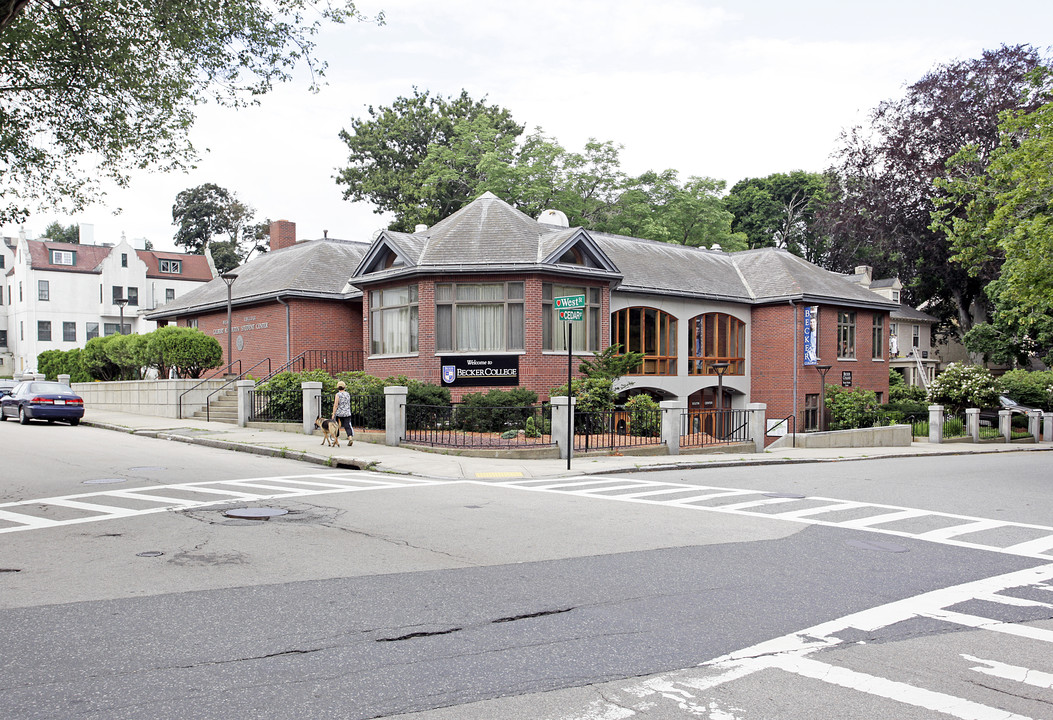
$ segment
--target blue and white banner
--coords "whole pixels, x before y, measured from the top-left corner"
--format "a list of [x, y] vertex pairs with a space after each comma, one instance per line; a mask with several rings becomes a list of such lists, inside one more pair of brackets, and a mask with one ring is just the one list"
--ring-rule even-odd
[[803, 347], [803, 364], [806, 366], [813, 366], [818, 364], [819, 360], [817, 352], [818, 328], [818, 322], [819, 306], [804, 306]]

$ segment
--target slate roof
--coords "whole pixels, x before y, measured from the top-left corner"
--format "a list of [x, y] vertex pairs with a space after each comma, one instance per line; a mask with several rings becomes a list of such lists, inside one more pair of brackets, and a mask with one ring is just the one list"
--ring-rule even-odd
[[[136, 254], [147, 266], [147, 277], [152, 278], [208, 282], [213, 279], [208, 263], [207, 258], [203, 255], [156, 251], [136, 250]], [[160, 259], [175, 260], [181, 262], [181, 273], [162, 273], [159, 269], [159, 263]]]
[[[101, 273], [101, 264], [109, 255], [114, 248], [107, 246], [84, 245], [42, 240], [28, 240], [27, 245], [30, 255], [31, 267], [36, 270], [83, 273]], [[55, 264], [51, 262], [52, 256], [51, 250], [74, 252], [74, 265], [67, 265]]]
[[937, 318], [923, 311], [916, 309], [909, 305], [900, 303], [898, 308], [893, 310], [890, 317], [894, 321], [902, 321], [925, 322], [934, 323], [938, 321]]
[[[242, 305], [273, 299], [277, 296], [345, 300], [361, 297], [361, 291], [348, 283], [350, 275], [370, 247], [370, 243], [329, 239], [303, 241], [259, 256], [233, 271], [239, 276], [230, 288], [233, 304]], [[147, 314], [148, 319], [155, 320], [193, 312], [198, 312], [227, 307], [227, 285], [220, 277]]]
[[738, 301], [749, 301], [750, 293], [729, 254], [673, 244], [594, 232], [590, 234], [625, 276], [616, 290]]
[[787, 300], [800, 300], [804, 302], [829, 302], [838, 304], [867, 307], [894, 308], [898, 305], [869, 290], [847, 280], [843, 275], [823, 269], [783, 249], [765, 248], [738, 252], [730, 255], [750, 290], [750, 297], [756, 303], [769, 303]]
[[[469, 272], [520, 272], [555, 269], [551, 255], [576, 234], [581, 233], [580, 227], [571, 229], [541, 224], [489, 192], [427, 229], [416, 233], [382, 232], [377, 241], [380, 247], [389, 246], [406, 263], [398, 267], [370, 271], [376, 258], [374, 252], [367, 256], [356, 271], [353, 280], [364, 284], [406, 275]], [[561, 264], [558, 270], [570, 274], [595, 274], [615, 280], [621, 276], [609, 263], [605, 268]]]

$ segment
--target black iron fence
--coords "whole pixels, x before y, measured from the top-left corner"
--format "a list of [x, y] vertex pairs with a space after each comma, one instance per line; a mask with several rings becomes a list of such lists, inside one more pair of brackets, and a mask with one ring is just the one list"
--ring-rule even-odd
[[[250, 412], [248, 420], [258, 422], [299, 423], [303, 421], [303, 389], [287, 390], [253, 389], [250, 393]], [[384, 396], [372, 395], [352, 395], [351, 399], [352, 415], [352, 425], [357, 428], [384, 430], [386, 423], [385, 400]], [[312, 412], [321, 417], [330, 417], [332, 413], [334, 394], [323, 395], [317, 408], [311, 408]]]
[[309, 350], [302, 352], [295, 363], [297, 371], [318, 370], [324, 370], [333, 376], [342, 372], [362, 371], [364, 367], [364, 351]]
[[303, 390], [282, 390], [254, 389], [249, 393], [250, 405], [249, 421], [266, 422], [299, 423], [303, 418]]
[[461, 405], [447, 406], [431, 406], [408, 404], [406, 408], [406, 442], [434, 446], [457, 447], [528, 447], [553, 445], [548, 406], [497, 407], [488, 407]]
[[661, 410], [633, 409], [635, 410], [617, 409], [604, 411], [590, 411], [574, 412], [574, 451], [579, 452], [587, 452], [591, 450], [615, 450], [625, 448], [662, 444], [661, 431]]
[[718, 409], [714, 410], [689, 411], [681, 415], [681, 436], [680, 443], [682, 448], [699, 447], [751, 442], [753, 440], [750, 425], [753, 410], [739, 409]]
[[943, 438], [961, 438], [967, 436], [965, 417], [961, 415], [945, 414], [943, 425]]
[[[351, 395], [351, 423], [354, 428], [381, 430], [386, 429], [386, 399], [384, 395], [374, 395]], [[322, 393], [321, 398], [320, 417], [332, 417], [335, 397], [335, 393]]]

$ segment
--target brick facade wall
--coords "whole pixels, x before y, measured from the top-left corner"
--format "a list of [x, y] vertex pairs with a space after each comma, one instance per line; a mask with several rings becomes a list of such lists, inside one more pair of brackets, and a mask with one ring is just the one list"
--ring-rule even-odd
[[[818, 394], [820, 390], [819, 374], [814, 367], [803, 365], [803, 306], [786, 304], [756, 307], [752, 309], [751, 386], [751, 401], [767, 403], [768, 418], [786, 417], [794, 413], [793, 371], [796, 364], [798, 374], [797, 415], [798, 430], [803, 430], [804, 399], [806, 394]], [[887, 342], [889, 321], [887, 312], [823, 305], [819, 311], [817, 351], [821, 362], [832, 366], [826, 377], [827, 384], [841, 385], [843, 371], [852, 372], [852, 388], [859, 387], [879, 393], [884, 403], [888, 397], [888, 365]], [[839, 309], [856, 312], [856, 358], [852, 360], [837, 358], [837, 323]], [[883, 346], [880, 360], [872, 359], [874, 312], [883, 316]], [[794, 339], [797, 332], [796, 354]]]
[[[288, 303], [291, 332], [289, 336], [289, 356], [294, 358], [302, 352], [310, 350], [349, 351], [363, 351], [361, 301], [339, 302], [320, 300], [290, 299]], [[232, 314], [234, 333], [232, 343], [233, 359], [241, 362], [241, 370], [246, 371], [270, 357], [270, 368], [275, 369], [287, 362], [286, 337], [286, 307], [276, 301], [249, 307], [234, 307]], [[226, 309], [197, 317], [198, 329], [217, 340], [222, 347], [224, 356], [223, 365], [227, 364]], [[263, 364], [251, 373], [257, 377], [265, 375], [267, 365]], [[237, 347], [238, 337], [242, 337], [242, 350]]]
[[[548, 399], [550, 389], [567, 383], [567, 352], [546, 352], [542, 350], [542, 284], [548, 282], [558, 284], [601, 288], [600, 324], [600, 342], [604, 347], [610, 338], [610, 292], [608, 284], [583, 281], [552, 275], [502, 275], [499, 280], [509, 282], [524, 281], [524, 296], [525, 350], [519, 354], [520, 387], [532, 390], [543, 400]], [[434, 334], [435, 320], [435, 284], [445, 282], [494, 282], [497, 277], [481, 275], [416, 279], [418, 294], [418, 351], [416, 356], [369, 357], [368, 353], [365, 363], [366, 372], [379, 377], [401, 375], [437, 385], [441, 385], [441, 360], [437, 354]], [[492, 389], [511, 389], [506, 386], [473, 386], [450, 389], [455, 403], [466, 393], [484, 393]], [[369, 324], [368, 317], [369, 295], [367, 290], [364, 302], [367, 309], [363, 330], [363, 346], [369, 351]], [[370, 290], [403, 286], [410, 283], [404, 281], [372, 286]], [[581, 359], [593, 357], [589, 352], [575, 357], [573, 371], [575, 377], [581, 376], [576, 369]]]

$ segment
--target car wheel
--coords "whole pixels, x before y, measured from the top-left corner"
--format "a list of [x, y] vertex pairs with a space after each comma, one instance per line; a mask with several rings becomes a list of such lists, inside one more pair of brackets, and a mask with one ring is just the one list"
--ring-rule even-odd
[[78, 426], [80, 422], [80, 418], [73, 418], [69, 421], [72, 426]]
[[30, 419], [27, 415], [24, 407], [19, 407], [19, 419], [20, 423], [24, 425], [28, 425]]

